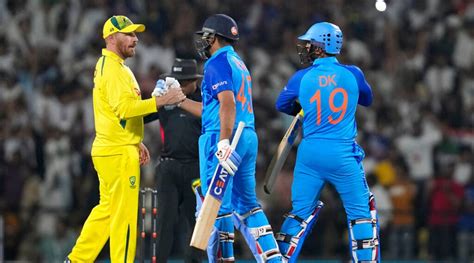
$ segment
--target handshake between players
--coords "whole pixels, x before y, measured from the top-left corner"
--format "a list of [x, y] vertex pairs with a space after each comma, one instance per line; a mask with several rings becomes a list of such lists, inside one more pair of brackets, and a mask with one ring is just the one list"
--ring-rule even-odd
[[[161, 79], [157, 81], [154, 89], [151, 95], [155, 97], [157, 101], [157, 106], [163, 106], [168, 109], [171, 109], [177, 106], [179, 107], [182, 102], [187, 98], [183, 93], [179, 81], [172, 77], [166, 77], [165, 80]], [[241, 161], [241, 158], [235, 150], [230, 147], [229, 139], [225, 139], [218, 143], [218, 149], [215, 154], [223, 168], [227, 170], [231, 175], [235, 174]]]
[[166, 77], [166, 80], [161, 80], [163, 79], [158, 80], [152, 93], [152, 96], [154, 96], [156, 101], [157, 107], [167, 106], [173, 107], [177, 106], [186, 99], [186, 97], [181, 89], [180, 83], [174, 78], [170, 77]]

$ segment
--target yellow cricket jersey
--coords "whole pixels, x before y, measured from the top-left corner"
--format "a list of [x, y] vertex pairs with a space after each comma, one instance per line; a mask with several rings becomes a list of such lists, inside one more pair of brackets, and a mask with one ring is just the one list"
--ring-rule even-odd
[[131, 145], [137, 145], [142, 141], [144, 131], [143, 116], [157, 111], [156, 102], [154, 98], [142, 100], [139, 86], [131, 70], [124, 64], [124, 60], [110, 50], [103, 49], [102, 54], [97, 63], [95, 69], [94, 78], [93, 101], [94, 116], [96, 136], [92, 146], [92, 156], [110, 155], [115, 154], [116, 146]]

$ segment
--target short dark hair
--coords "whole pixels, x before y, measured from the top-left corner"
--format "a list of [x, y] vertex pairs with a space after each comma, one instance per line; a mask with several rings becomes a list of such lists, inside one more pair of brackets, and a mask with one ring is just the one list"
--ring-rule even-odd
[[215, 37], [219, 42], [220, 44], [225, 45], [232, 45], [237, 41], [227, 38], [226, 38], [216, 34]]

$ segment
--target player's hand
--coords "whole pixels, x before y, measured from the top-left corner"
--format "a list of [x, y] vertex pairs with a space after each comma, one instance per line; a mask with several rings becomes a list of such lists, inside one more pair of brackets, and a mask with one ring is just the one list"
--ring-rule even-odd
[[155, 97], [157, 106], [160, 107], [167, 105], [177, 104], [183, 102], [186, 98], [186, 97], [180, 88], [170, 88], [167, 93], [159, 97]]
[[140, 165], [145, 165], [149, 163], [150, 159], [150, 154], [146, 146], [142, 143], [140, 143], [139, 146], [139, 159]]
[[170, 77], [166, 77], [165, 80], [159, 79], [156, 83], [155, 87], [152, 93], [152, 96], [158, 97], [162, 96], [168, 92], [170, 88], [171, 89], [174, 88], [178, 89], [181, 88], [179, 81], [174, 78]]
[[181, 88], [180, 84], [178, 80], [172, 77], [166, 77], [165, 80], [165, 85], [167, 89], [177, 88]]
[[238, 169], [238, 165], [239, 166], [241, 162], [241, 158], [239, 154], [234, 150], [230, 147], [229, 141], [228, 139], [224, 139], [224, 140], [219, 141], [217, 145], [218, 149], [216, 153], [215, 154], [218, 159], [220, 164], [226, 171], [232, 175], [234, 175]]
[[151, 95], [155, 97], [159, 97], [167, 93], [168, 91], [168, 86], [166, 86], [166, 82], [164, 80], [160, 79], [156, 82], [156, 83], [155, 87]]

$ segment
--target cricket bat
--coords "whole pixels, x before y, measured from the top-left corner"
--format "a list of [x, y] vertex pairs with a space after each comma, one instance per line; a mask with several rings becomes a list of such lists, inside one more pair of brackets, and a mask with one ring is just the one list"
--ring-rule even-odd
[[[219, 164], [216, 169], [203, 202], [200, 212], [198, 216], [192, 236], [190, 245], [201, 250], [206, 250], [215, 221], [222, 202], [223, 197], [231, 175]], [[245, 126], [244, 122], [240, 122], [234, 136], [230, 147], [235, 150], [242, 132]]]
[[278, 147], [277, 151], [274, 155], [266, 172], [264, 183], [264, 190], [267, 194], [271, 194], [274, 185], [277, 177], [280, 172], [297, 137], [299, 129], [301, 126], [301, 121], [303, 117], [301, 114], [297, 114], [294, 118], [292, 122], [286, 132]]

